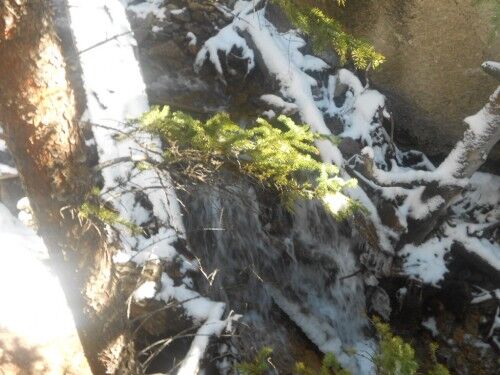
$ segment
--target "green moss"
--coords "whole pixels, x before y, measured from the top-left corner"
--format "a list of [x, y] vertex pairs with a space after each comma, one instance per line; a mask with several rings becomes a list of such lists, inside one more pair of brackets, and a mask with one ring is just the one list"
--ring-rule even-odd
[[[230, 119], [228, 114], [220, 113], [206, 121], [198, 120], [182, 112], [172, 112], [169, 107], [157, 107], [142, 116], [140, 120], [141, 128], [160, 137], [169, 146], [164, 154], [165, 168], [180, 163], [185, 174], [191, 173], [195, 178], [206, 179], [208, 175], [213, 174], [223, 165], [235, 169], [258, 183], [276, 190], [287, 207], [292, 209], [297, 199], [321, 199], [329, 195], [339, 193], [344, 187], [355, 185], [355, 180], [344, 180], [338, 176], [338, 168], [334, 165], [321, 162], [319, 158], [319, 151], [314, 143], [318, 139], [325, 137], [312, 132], [308, 126], [295, 124], [289, 117], [279, 116], [276, 125], [260, 118], [251, 126], [244, 129]], [[350, 201], [343, 213], [357, 207], [356, 202]]]
[[[371, 68], [375, 69], [381, 65], [385, 60], [384, 56], [377, 52], [371, 44], [361, 39], [356, 38], [349, 34], [343, 31], [343, 27], [338, 21], [327, 15], [318, 7], [312, 7], [301, 5], [299, 1], [289, 0], [274, 0], [284, 11], [294, 26], [300, 29], [310, 37], [314, 50], [318, 52], [331, 48], [338, 54], [340, 60], [340, 64], [344, 65], [350, 57], [357, 69], [366, 69]], [[347, 0], [337, 0], [338, 6], [344, 6]]]

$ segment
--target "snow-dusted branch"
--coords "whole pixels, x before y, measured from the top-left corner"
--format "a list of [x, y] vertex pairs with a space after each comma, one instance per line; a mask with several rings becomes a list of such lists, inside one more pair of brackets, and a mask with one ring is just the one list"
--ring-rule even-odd
[[500, 62], [492, 61], [486, 61], [481, 66], [484, 71], [493, 77], [500, 81]]
[[451, 175], [456, 178], [468, 178], [486, 161], [488, 154], [496, 143], [500, 140], [500, 85], [490, 97], [489, 101], [480, 111], [464, 120], [468, 127], [464, 134], [463, 138], [455, 147], [438, 169]]

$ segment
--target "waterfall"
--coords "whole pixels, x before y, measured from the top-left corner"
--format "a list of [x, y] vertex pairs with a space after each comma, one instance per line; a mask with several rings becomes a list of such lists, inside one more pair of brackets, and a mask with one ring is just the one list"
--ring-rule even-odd
[[[248, 183], [239, 182], [219, 189], [203, 186], [190, 193], [188, 197], [181, 197], [187, 205], [185, 219], [190, 245], [201, 261], [206, 273], [216, 272], [213, 284], [208, 290], [212, 298], [225, 301], [231, 309], [244, 314], [243, 321], [252, 326], [252, 343], [258, 346], [272, 346], [277, 356], [286, 356], [289, 349], [287, 333], [279, 330], [283, 324], [272, 313], [276, 305], [296, 323], [313, 343], [323, 352], [334, 352], [343, 364], [357, 373], [369, 373], [372, 364], [360, 354], [370, 354], [375, 346], [367, 337], [368, 328], [365, 313], [365, 299], [363, 281], [356, 273], [359, 267], [356, 257], [356, 250], [361, 244], [353, 237], [348, 225], [335, 221], [319, 202], [300, 202], [293, 212], [287, 212], [266, 192], [256, 192]], [[347, 353], [358, 353], [351, 358]]]

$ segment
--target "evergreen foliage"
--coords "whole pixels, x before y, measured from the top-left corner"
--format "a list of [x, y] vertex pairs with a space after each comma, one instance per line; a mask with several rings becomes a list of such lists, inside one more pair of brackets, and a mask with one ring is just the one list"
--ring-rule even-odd
[[449, 371], [444, 365], [437, 363], [436, 352], [439, 346], [435, 343], [431, 343], [430, 346], [430, 351], [431, 359], [434, 365], [432, 369], [428, 372], [428, 375], [450, 375]]
[[[356, 38], [349, 34], [343, 31], [342, 25], [338, 21], [327, 15], [318, 7], [310, 7], [302, 5], [297, 0], [274, 0], [285, 12], [295, 27], [299, 28], [310, 37], [313, 47], [316, 52], [322, 51], [328, 48], [332, 48], [339, 56], [340, 64], [345, 64], [350, 57], [356, 68], [361, 69], [376, 68], [385, 61], [384, 56], [377, 52], [371, 44], [363, 40]], [[337, 0], [338, 6], [344, 6], [347, 0]]]
[[352, 375], [349, 371], [342, 368], [336, 357], [333, 353], [327, 353], [324, 357], [322, 363], [321, 369], [319, 371], [315, 371], [307, 367], [307, 365], [302, 362], [298, 362], [295, 367], [295, 374], [300, 375]]
[[[139, 226], [126, 220], [115, 211], [105, 206], [99, 197], [100, 193], [100, 188], [94, 187], [88, 195], [86, 200], [79, 208], [77, 212], [78, 216], [81, 221], [86, 221], [90, 223], [99, 222], [114, 227], [118, 225], [121, 225], [128, 229], [133, 234], [139, 234], [143, 231]], [[97, 228], [100, 226], [93, 226]]]
[[269, 359], [273, 351], [273, 349], [269, 347], [262, 347], [252, 362], [242, 362], [236, 366], [237, 370], [243, 375], [263, 375], [271, 367]]
[[374, 320], [375, 327], [379, 336], [379, 350], [374, 359], [377, 370], [377, 374], [382, 375], [412, 375], [416, 374], [418, 368], [418, 364], [415, 358], [415, 352], [411, 345], [405, 342], [401, 337], [393, 335], [388, 324], [382, 323], [377, 317]]
[[[415, 357], [415, 352], [412, 346], [404, 341], [401, 337], [396, 336], [392, 333], [388, 324], [382, 323], [378, 318], [374, 318], [374, 324], [380, 339], [379, 344], [379, 350], [374, 359], [378, 375], [416, 375], [419, 365]], [[438, 363], [436, 356], [437, 344], [433, 343], [430, 346], [430, 356], [433, 366], [426, 375], [450, 375], [449, 370], [443, 365]]]
[[298, 199], [320, 199], [328, 195], [337, 193], [343, 188], [355, 184], [355, 180], [346, 181], [337, 176], [338, 168], [331, 164], [322, 163], [319, 159], [319, 152], [314, 144], [315, 140], [325, 137], [312, 132], [308, 126], [297, 125], [288, 117], [280, 116], [275, 126], [260, 117], [251, 127], [244, 129], [230, 119], [226, 113], [220, 113], [205, 121], [198, 120], [182, 112], [172, 112], [168, 106], [161, 108], [154, 108], [140, 119], [141, 128], [160, 137], [168, 146], [163, 156], [165, 168], [181, 164], [183, 171], [190, 171], [194, 168], [185, 164], [191, 162], [198, 167], [198, 173], [213, 174], [223, 165], [235, 169], [262, 184], [277, 190], [288, 208], [292, 210], [294, 202]]
[[[389, 325], [381, 322], [378, 318], [374, 318], [374, 324], [379, 336], [379, 350], [372, 359], [376, 367], [376, 375], [416, 375], [419, 366], [415, 356], [415, 352], [411, 345], [405, 342], [401, 337], [397, 336], [392, 333]], [[319, 371], [313, 369], [305, 363], [301, 362], [297, 362], [293, 373], [296, 375], [351, 375], [351, 372], [342, 368], [336, 357], [333, 353], [328, 353], [323, 357], [322, 365]], [[269, 359], [272, 353], [272, 348], [264, 347], [252, 362], [243, 362], [236, 367], [244, 375], [264, 375], [270, 368], [270, 363]], [[436, 356], [437, 344], [433, 343], [430, 346], [430, 356], [433, 366], [427, 375], [450, 375], [449, 370], [443, 365], [438, 363]]]

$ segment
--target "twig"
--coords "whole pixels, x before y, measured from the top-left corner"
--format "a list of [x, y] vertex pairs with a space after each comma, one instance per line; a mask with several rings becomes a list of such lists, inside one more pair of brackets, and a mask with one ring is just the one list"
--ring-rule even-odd
[[113, 40], [115, 40], [122, 36], [124, 36], [132, 33], [132, 31], [127, 31], [120, 34], [115, 35], [111, 37], [97, 43], [91, 46], [80, 51], [78, 51], [77, 56], [82, 55], [82, 54], [100, 46], [109, 42]]

